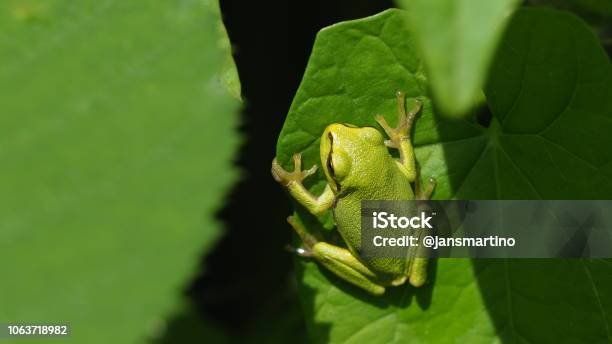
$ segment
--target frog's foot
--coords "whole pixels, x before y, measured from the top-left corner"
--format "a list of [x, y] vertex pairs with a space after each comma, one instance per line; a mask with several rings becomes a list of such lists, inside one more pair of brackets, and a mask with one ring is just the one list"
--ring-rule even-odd
[[290, 184], [295, 183], [301, 184], [304, 179], [311, 175], [315, 173], [317, 169], [317, 165], [315, 165], [309, 169], [302, 171], [301, 168], [301, 153], [297, 153], [293, 155], [294, 169], [291, 173], [282, 168], [275, 157], [273, 161], [271, 171], [273, 176], [276, 181], [285, 186], [289, 186]]
[[315, 173], [317, 169], [316, 165], [307, 170], [301, 171], [301, 154], [293, 154], [294, 169], [291, 173], [282, 168], [275, 157], [272, 163], [271, 173], [275, 180], [287, 188], [292, 197], [314, 215], [319, 215], [331, 207], [335, 198], [334, 192], [328, 184], [319, 196], [315, 196], [308, 191], [301, 182], [309, 176]]
[[305, 247], [301, 248], [293, 249], [293, 252], [297, 253], [298, 255], [308, 257], [312, 256], [312, 249], [319, 241], [313, 234], [309, 233], [303, 225], [293, 216], [288, 216], [287, 221], [298, 235], [304, 244]]
[[376, 120], [385, 131], [389, 138], [385, 143], [389, 147], [399, 149], [402, 141], [410, 141], [410, 133], [417, 114], [423, 106], [420, 100], [416, 100], [413, 108], [407, 113], [405, 109], [405, 94], [402, 92], [397, 92], [398, 115], [399, 115], [397, 127], [393, 128], [386, 122], [385, 118], [381, 115], [376, 116]]

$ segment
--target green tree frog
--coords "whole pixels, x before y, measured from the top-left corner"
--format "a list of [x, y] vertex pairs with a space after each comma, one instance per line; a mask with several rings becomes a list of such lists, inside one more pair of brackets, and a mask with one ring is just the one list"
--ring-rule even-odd
[[[385, 287], [403, 285], [407, 280], [412, 286], [419, 287], [427, 281], [427, 259], [410, 256], [403, 258], [368, 258], [360, 256], [359, 251], [361, 243], [361, 200], [400, 200], [429, 199], [436, 182], [432, 177], [425, 188], [420, 188], [412, 144], [410, 138], [411, 129], [416, 116], [421, 108], [421, 102], [416, 99], [415, 106], [406, 113], [405, 95], [398, 91], [397, 98], [399, 118], [397, 128], [390, 127], [383, 116], [376, 116], [376, 120], [388, 135], [388, 140], [374, 127], [357, 127], [347, 124], [330, 124], [324, 131], [320, 140], [320, 157], [327, 184], [322, 194], [316, 197], [303, 186], [302, 181], [316, 171], [317, 165], [307, 170], [301, 170], [301, 154], [293, 155], [294, 169], [291, 173], [283, 169], [274, 158], [272, 165], [272, 174], [276, 181], [286, 187], [289, 193], [312, 214], [319, 215], [331, 207], [337, 229], [347, 248], [320, 241], [292, 216], [288, 221], [302, 240], [304, 247], [295, 251], [300, 255], [313, 258], [337, 276], [375, 295], [382, 295], [385, 291]], [[398, 149], [399, 159], [392, 158], [388, 148]], [[415, 193], [410, 185], [415, 181]]]

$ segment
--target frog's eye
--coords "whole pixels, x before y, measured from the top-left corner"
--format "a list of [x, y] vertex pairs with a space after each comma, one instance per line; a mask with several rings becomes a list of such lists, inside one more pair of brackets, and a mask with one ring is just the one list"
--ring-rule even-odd
[[342, 149], [336, 149], [328, 159], [327, 163], [328, 165], [328, 169], [334, 180], [338, 182], [341, 181], [348, 175], [352, 165], [350, 156]]

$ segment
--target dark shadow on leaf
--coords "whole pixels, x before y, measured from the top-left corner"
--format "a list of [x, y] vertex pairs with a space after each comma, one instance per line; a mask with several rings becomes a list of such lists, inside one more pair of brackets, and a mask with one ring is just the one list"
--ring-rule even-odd
[[332, 324], [315, 321], [315, 299], [318, 291], [298, 281], [303, 281], [304, 275], [304, 267], [299, 260], [304, 258], [297, 257], [294, 261], [296, 268], [296, 279], [298, 282], [298, 289], [300, 296], [302, 311], [305, 317], [306, 326], [308, 329], [308, 342], [317, 343], [329, 343], [329, 334]]
[[[609, 287], [611, 282], [608, 261], [580, 259], [473, 259], [472, 264], [484, 305], [502, 343], [531, 342], [546, 343], [581, 342], [610, 342], [609, 321], [605, 316], [609, 311]], [[523, 110], [513, 112], [515, 127], [520, 117], [527, 126], [542, 119], [537, 117], [555, 104], [550, 103], [551, 95], [566, 88], [575, 68], [594, 75], [607, 75], [601, 71], [589, 70], [606, 63], [599, 53], [585, 43], [577, 56], [573, 46], [566, 46], [567, 40], [558, 38], [572, 32], [577, 42], [591, 42], [580, 23], [572, 19], [568, 13], [555, 12], [539, 8], [514, 18], [515, 26], [510, 25], [512, 35], [497, 53], [487, 89], [487, 95], [496, 100], [512, 98], [507, 96], [519, 88], [522, 95], [504, 106]], [[511, 185], [498, 179], [497, 187], [488, 180], [483, 181], [491, 187], [479, 191], [473, 179], [469, 190], [463, 190], [465, 198], [490, 199], [606, 199], [611, 197], [604, 184], [589, 187], [585, 177], [579, 165], [563, 167], [562, 176], [582, 176], [580, 181], [570, 179], [551, 187], [547, 180], [559, 180], [560, 167], [545, 163], [552, 160], [547, 151], [530, 150], [513, 154], [514, 159], [524, 158], [527, 154], [532, 165], [509, 165], [507, 172], [517, 171], [517, 181]], [[555, 122], [556, 128], [563, 128], [568, 134], [578, 130], [587, 134], [575, 141], [570, 134], [564, 136], [555, 143], [569, 148], [593, 140], [594, 125], [589, 128], [588, 113], [604, 110], [609, 104], [605, 98], [596, 99], [599, 90], [592, 89], [590, 93], [592, 106], [588, 111], [573, 113], [574, 117], [582, 118], [583, 122], [572, 122], [569, 116]], [[531, 56], [528, 47], [516, 43], [529, 41], [540, 51], [557, 51], [538, 61], [542, 68], [530, 70], [530, 75], [521, 80], [515, 72], [527, 67], [513, 63], [520, 60], [516, 56]], [[558, 252], [579, 258], [587, 254], [586, 243], [591, 233], [587, 230], [579, 230], [569, 237], [571, 243]], [[509, 116], [510, 111], [498, 103], [493, 117]], [[502, 165], [498, 160], [487, 167], [487, 174], [478, 174], [484, 178], [490, 178], [493, 173], [493, 164]], [[509, 87], [508, 76], [516, 76], [520, 87]], [[569, 99], [567, 108], [573, 107], [573, 102], [581, 103], [581, 99]], [[573, 85], [575, 95], [585, 91], [578, 85]], [[536, 106], [542, 111], [531, 115], [529, 109]], [[528, 65], [534, 62], [526, 57], [524, 64]], [[594, 139], [592, 149], [597, 149], [598, 141]], [[537, 194], [526, 192], [524, 186]], [[609, 138], [604, 146], [611, 146]], [[546, 27], [549, 32], [538, 27]], [[533, 169], [525, 173], [527, 167]], [[584, 62], [589, 57], [592, 61]]]

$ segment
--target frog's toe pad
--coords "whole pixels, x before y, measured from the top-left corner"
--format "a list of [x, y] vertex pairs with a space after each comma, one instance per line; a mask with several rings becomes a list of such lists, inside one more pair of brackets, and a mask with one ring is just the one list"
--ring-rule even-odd
[[402, 276], [398, 278], [390, 282], [392, 283], [389, 283], [393, 286], [398, 286], [402, 285], [406, 282], [407, 278], [407, 276]]

